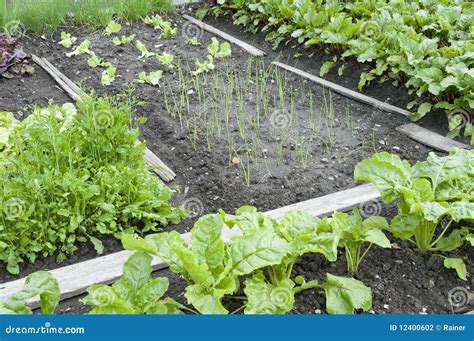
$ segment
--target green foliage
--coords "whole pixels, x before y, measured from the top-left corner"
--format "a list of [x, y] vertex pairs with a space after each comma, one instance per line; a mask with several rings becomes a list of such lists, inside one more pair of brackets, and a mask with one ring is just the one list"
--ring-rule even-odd
[[197, 59], [195, 60], [195, 64], [196, 70], [190, 72], [192, 76], [196, 77], [204, 73], [207, 73], [214, 70], [215, 68], [215, 64], [213, 63], [213, 59], [212, 55], [208, 55], [205, 61], [203, 62], [202, 62]]
[[162, 77], [163, 73], [162, 69], [157, 71], [147, 74], [144, 72], [139, 73], [138, 78], [139, 79], [134, 80], [134, 82], [139, 83], [149, 84], [154, 86], [158, 86]]
[[111, 20], [105, 29], [105, 35], [107, 35], [109, 36], [115, 33], [117, 33], [122, 29], [121, 24], [118, 23], [113, 20]]
[[385, 152], [376, 154], [370, 159], [361, 162], [355, 166], [355, 180], [371, 182], [380, 190], [383, 200], [388, 203], [398, 200], [398, 215], [392, 220], [389, 230], [395, 237], [412, 241], [421, 251], [451, 251], [463, 246], [469, 233], [469, 229], [464, 227], [451, 228], [451, 223], [472, 223], [474, 219], [474, 150], [453, 149], [447, 157], [439, 157], [431, 152], [426, 161], [416, 163], [412, 168], [407, 161], [403, 161], [397, 156]]
[[[474, 19], [474, 3], [457, 0], [429, 1], [422, 0], [406, 1], [397, 1], [375, 0], [371, 1], [287, 0], [231, 0], [224, 2], [222, 6], [232, 10], [235, 25], [242, 25], [254, 33], [260, 30], [267, 33], [266, 38], [276, 47], [291, 38], [308, 47], [314, 45], [328, 48], [342, 58], [353, 57], [359, 62], [367, 65], [367, 71], [362, 73], [359, 85], [360, 89], [376, 79], [391, 78], [397, 83], [403, 83], [410, 91], [433, 99], [433, 103], [423, 103], [412, 118], [418, 120], [433, 109], [443, 109], [449, 112], [456, 109], [470, 112], [474, 107], [474, 76], [472, 69], [474, 62], [474, 51], [472, 23]], [[466, 136], [472, 136], [473, 131], [472, 124], [467, 124], [464, 132]], [[320, 73], [325, 75], [331, 63], [324, 63]]]
[[73, 44], [77, 39], [78, 38], [74, 37], [70, 34], [65, 32], [61, 32], [61, 41], [58, 42], [58, 45], [59, 44], [66, 48], [71, 48]]
[[132, 43], [137, 35], [133, 34], [129, 36], [124, 36], [123, 34], [120, 38], [118, 37], [114, 37], [113, 40], [114, 45], [118, 46], [122, 45], [126, 45]]
[[85, 40], [71, 52], [66, 54], [66, 55], [68, 58], [84, 54], [91, 54], [91, 52], [89, 49], [91, 42], [91, 41], [87, 39]]
[[148, 58], [156, 56], [156, 53], [150, 52], [149, 52], [147, 48], [141, 41], [137, 40], [135, 44], [135, 46], [142, 54], [137, 58], [140, 59], [148, 59]]
[[[0, 152], [0, 206], [0, 260], [7, 263], [8, 271], [15, 274], [19, 273], [19, 264], [27, 260], [33, 263], [39, 255], [46, 256], [56, 255], [58, 261], [64, 260], [67, 254], [77, 251], [77, 244], [84, 242], [91, 236], [99, 237], [109, 235], [119, 238], [122, 232], [155, 231], [169, 223], [177, 223], [186, 215], [182, 209], [176, 209], [167, 204], [173, 192], [151, 173], [144, 160], [144, 145], [136, 145], [139, 124], [144, 121], [132, 119], [131, 103], [120, 102], [118, 98], [99, 98], [87, 97], [78, 102], [77, 108], [71, 104], [60, 106], [53, 104], [45, 108], [36, 108], [32, 114], [19, 124], [11, 115], [0, 115], [0, 122], [3, 132], [3, 148]], [[92, 239], [96, 247], [100, 251], [99, 239]]]
[[[157, 256], [169, 265], [171, 271], [181, 274], [188, 284], [185, 291], [186, 301], [199, 312], [205, 314], [224, 314], [229, 313], [222, 303], [224, 296], [233, 294], [239, 290], [241, 276], [252, 275], [244, 281], [244, 290], [247, 300], [244, 311], [248, 314], [280, 314], [289, 312], [293, 307], [295, 294], [303, 290], [320, 287], [329, 293], [328, 311], [332, 313], [351, 313], [356, 309], [369, 309], [371, 304], [371, 291], [360, 282], [352, 279], [346, 279], [328, 274], [326, 282], [320, 284], [315, 280], [307, 282], [302, 278], [291, 279], [293, 265], [301, 254], [313, 252], [320, 253], [331, 261], [336, 261], [339, 234], [319, 219], [297, 211], [287, 213], [280, 223], [259, 212], [253, 207], [241, 207], [234, 216], [226, 214], [221, 210], [219, 214], [207, 215], [199, 219], [191, 231], [189, 245], [175, 232], [148, 235], [144, 238], [136, 238], [131, 235], [123, 235], [122, 242], [126, 249], [149, 253]], [[223, 226], [240, 229], [240, 233], [235, 233], [225, 244], [222, 235]]]
[[42, 314], [53, 314], [56, 307], [60, 299], [60, 291], [59, 286], [56, 280], [49, 272], [43, 271], [39, 271], [27, 276], [27, 277], [22, 289], [3, 301], [0, 301], [0, 314], [32, 314], [31, 308], [27, 305], [27, 301], [35, 297], [40, 297], [40, 305]]
[[108, 63], [106, 68], [103, 72], [101, 78], [101, 84], [105, 86], [108, 86], [112, 84], [115, 80], [116, 73], [117, 69], [116, 67], [109, 63]]
[[149, 25], [154, 27], [154, 29], [158, 29], [162, 31], [161, 32], [160, 38], [163, 39], [171, 38], [175, 36], [177, 31], [177, 28], [173, 28], [170, 22], [166, 21], [159, 15], [155, 15], [151, 17], [147, 16], [143, 19], [145, 23]]
[[181, 305], [170, 298], [162, 298], [169, 286], [169, 282], [168, 278], [159, 277], [155, 278], [151, 278], [152, 268], [151, 263], [152, 257], [146, 253], [142, 252], [136, 252], [130, 256], [123, 267], [123, 276], [111, 286], [105, 285], [93, 285], [87, 289], [88, 295], [80, 301], [94, 308], [88, 314], [180, 314]]
[[216, 37], [212, 37], [212, 39], [211, 43], [208, 47], [208, 51], [211, 56], [219, 59], [223, 59], [231, 56], [231, 47], [229, 43], [228, 42], [220, 43], [219, 42]]
[[385, 218], [378, 216], [371, 216], [364, 221], [358, 209], [354, 209], [351, 216], [350, 214], [339, 212], [334, 213], [331, 219], [325, 219], [325, 223], [331, 226], [334, 230], [339, 232], [341, 236], [339, 243], [345, 250], [346, 259], [348, 266], [348, 270], [354, 273], [358, 271], [359, 266], [373, 244], [377, 245], [384, 248], [391, 248], [390, 242], [381, 229], [388, 229], [389, 227]]

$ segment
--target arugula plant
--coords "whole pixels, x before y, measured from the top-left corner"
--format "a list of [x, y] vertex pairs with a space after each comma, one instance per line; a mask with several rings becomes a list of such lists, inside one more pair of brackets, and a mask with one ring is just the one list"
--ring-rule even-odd
[[122, 45], [126, 45], [132, 43], [135, 39], [136, 35], [135, 34], [131, 34], [133, 35], [127, 36], [122, 35], [121, 37], [114, 37], [113, 40], [114, 45], [118, 46]]
[[[378, 188], [384, 201], [388, 203], [398, 200], [398, 214], [391, 222], [389, 230], [395, 237], [409, 241], [422, 251], [440, 251], [447, 252], [452, 251], [462, 246], [469, 234], [470, 229], [468, 225], [474, 223], [474, 151], [454, 148], [446, 157], [440, 157], [431, 152], [426, 161], [416, 163], [413, 167], [405, 160], [401, 160], [398, 156], [386, 152], [374, 154], [371, 159], [365, 160], [355, 166], [354, 180], [370, 182]], [[461, 278], [465, 279], [466, 268], [461, 258], [454, 259], [445, 257], [445, 266], [455, 268]], [[452, 223], [457, 223], [459, 227], [453, 228]]]
[[152, 257], [146, 253], [142, 252], [136, 252], [130, 256], [123, 266], [123, 276], [111, 286], [105, 285], [93, 285], [87, 289], [87, 296], [81, 300], [81, 302], [94, 308], [88, 314], [181, 314], [181, 309], [183, 306], [171, 298], [162, 298], [169, 286], [169, 282], [168, 278], [161, 277], [155, 278], [151, 278], [152, 268], [151, 263]]
[[61, 40], [57, 43], [59, 44], [65, 48], [71, 48], [74, 43], [77, 39], [78, 38], [74, 37], [70, 34], [65, 32], [61, 32]]
[[330, 261], [336, 261], [338, 244], [341, 239], [340, 230], [331, 228], [332, 226], [317, 218], [300, 211], [289, 211], [279, 223], [259, 212], [253, 207], [242, 207], [236, 211], [236, 216], [225, 215], [225, 222], [230, 227], [235, 226], [245, 234], [265, 231], [270, 234], [275, 234], [287, 242], [287, 251], [281, 262], [266, 268], [266, 274], [262, 271], [256, 271], [252, 277], [244, 282], [244, 291], [248, 299], [245, 309], [245, 313], [252, 314], [283, 314], [289, 312], [293, 307], [295, 294], [304, 290], [317, 288], [325, 290], [327, 311], [332, 314], [353, 314], [355, 309], [362, 309], [366, 311], [372, 307], [372, 295], [371, 290], [358, 280], [326, 274], [326, 282], [320, 283], [315, 279], [307, 281], [301, 276], [291, 279], [294, 264], [301, 255], [308, 253], [320, 253]]
[[391, 248], [391, 243], [385, 235], [383, 230], [387, 230], [389, 226], [385, 218], [378, 216], [371, 216], [364, 220], [361, 215], [358, 209], [354, 209], [351, 215], [346, 213], [338, 212], [334, 213], [331, 218], [326, 218], [324, 222], [340, 233], [340, 237], [339, 246], [344, 248], [348, 269], [349, 272], [356, 273], [362, 261], [374, 244], [384, 248]]
[[2, 134], [4, 148], [0, 152], [0, 206], [0, 261], [5, 262], [10, 273], [18, 274], [21, 262], [34, 262], [40, 254], [45, 257], [55, 255], [59, 263], [77, 249], [79, 244], [90, 240], [100, 252], [101, 246], [99, 238], [107, 235], [119, 238], [124, 231], [130, 233], [134, 230], [145, 232], [155, 231], [170, 223], [177, 223], [188, 214], [184, 209], [172, 207], [168, 202], [174, 192], [151, 173], [144, 159], [144, 145], [135, 145], [143, 119], [133, 119], [132, 102], [122, 100], [127, 97], [104, 97], [86, 96], [76, 104], [52, 105], [45, 108], [38, 108], [22, 122], [17, 122], [12, 115], [1, 115], [0, 126], [5, 127]]
[[31, 308], [27, 305], [27, 301], [35, 297], [39, 297], [40, 301], [41, 314], [53, 314], [55, 309], [59, 302], [60, 298], [60, 291], [59, 286], [55, 278], [49, 272], [43, 271], [39, 271], [27, 276], [22, 289], [5, 300], [0, 301], [0, 314], [32, 314]]

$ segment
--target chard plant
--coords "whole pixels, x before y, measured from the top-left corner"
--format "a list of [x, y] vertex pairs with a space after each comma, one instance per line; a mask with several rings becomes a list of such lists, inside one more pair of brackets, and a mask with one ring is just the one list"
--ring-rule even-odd
[[341, 212], [334, 213], [332, 217], [324, 219], [324, 224], [331, 226], [334, 230], [340, 232], [339, 246], [344, 247], [348, 270], [356, 274], [362, 261], [374, 244], [384, 248], [391, 248], [391, 244], [383, 231], [389, 229], [389, 225], [385, 218], [378, 216], [372, 216], [364, 220], [361, 215], [358, 209], [354, 209], [351, 215]]
[[149, 254], [142, 252], [136, 252], [130, 256], [123, 266], [123, 276], [111, 286], [105, 285], [92, 285], [87, 290], [87, 296], [80, 301], [86, 305], [93, 307], [89, 314], [177, 314], [181, 314], [181, 309], [185, 307], [171, 298], [162, 298], [169, 286], [169, 280], [165, 277], [151, 278], [152, 268], [151, 264], [152, 258]]
[[[454, 148], [446, 157], [440, 157], [433, 153], [429, 155], [426, 161], [418, 162], [413, 166], [396, 155], [385, 152], [376, 154], [356, 165], [354, 175], [355, 180], [370, 182], [378, 188], [385, 203], [398, 201], [398, 214], [391, 222], [389, 230], [395, 237], [412, 242], [421, 252], [434, 251], [449, 252], [457, 249], [463, 245], [467, 239], [471, 238], [472, 224], [474, 220], [474, 151]], [[455, 268], [460, 278], [466, 279], [466, 268], [462, 258], [451, 258], [443, 256], [445, 266], [449, 268]]]

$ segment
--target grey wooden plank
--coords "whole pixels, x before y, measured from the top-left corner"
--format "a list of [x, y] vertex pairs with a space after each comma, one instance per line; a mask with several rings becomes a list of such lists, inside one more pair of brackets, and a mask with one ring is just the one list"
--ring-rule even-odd
[[[79, 263], [52, 270], [51, 272], [58, 281], [62, 295], [62, 299], [70, 298], [84, 293], [87, 288], [94, 284], [108, 284], [112, 283], [122, 275], [122, 267], [132, 252], [128, 251], [122, 251]], [[366, 202], [378, 200], [380, 197], [378, 190], [371, 184], [367, 184], [350, 189], [338, 192], [266, 212], [266, 214], [275, 219], [280, 220], [289, 210], [300, 210], [316, 216], [322, 216], [330, 214], [335, 210], [342, 211], [348, 210], [355, 206], [362, 204]], [[3, 299], [20, 290], [24, 283], [25, 277], [8, 283], [0, 284], [0, 300]], [[230, 229], [226, 227], [223, 231], [223, 240], [226, 241], [235, 236], [240, 235], [240, 231], [236, 228]], [[152, 265], [155, 270], [163, 269], [168, 266], [157, 257], [153, 257]], [[38, 307], [39, 302], [36, 298], [28, 302], [34, 307]], [[186, 233], [181, 236], [188, 243], [190, 238], [190, 233]]]
[[258, 57], [263, 57], [266, 53], [254, 47], [249, 44], [242, 41], [214, 27], [192, 17], [187, 15], [183, 15], [183, 19], [184, 18], [193, 24], [213, 34], [217, 35], [226, 40], [240, 47], [252, 55]]
[[358, 101], [372, 106], [391, 113], [395, 113], [407, 116], [411, 112], [392, 105], [362, 94], [326, 80], [286, 64], [274, 60], [273, 64], [279, 67], [287, 70], [327, 88], [344, 96]]
[[440, 151], [449, 152], [452, 148], [471, 149], [469, 145], [450, 139], [413, 123], [410, 123], [397, 127], [396, 130], [406, 135], [412, 139], [416, 141]]

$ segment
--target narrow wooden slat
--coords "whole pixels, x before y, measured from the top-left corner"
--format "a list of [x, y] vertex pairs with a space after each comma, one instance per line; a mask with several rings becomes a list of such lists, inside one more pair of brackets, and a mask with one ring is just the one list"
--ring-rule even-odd
[[409, 115], [410, 112], [408, 111], [392, 105], [362, 94], [326, 80], [291, 66], [277, 61], [273, 61], [272, 64], [289, 71], [314, 82], [344, 96], [358, 101], [372, 106], [378, 108], [387, 112], [401, 114], [405, 116]]
[[[60, 86], [73, 100], [78, 101], [82, 96], [87, 96], [78, 86], [62, 73], [48, 61], [44, 58], [40, 58], [36, 55], [32, 55], [33, 61], [45, 70]], [[144, 157], [146, 162], [150, 165], [155, 173], [162, 179], [167, 182], [169, 182], [175, 179], [176, 175], [169, 167], [150, 150], [146, 147]], [[137, 143], [141, 143], [139, 140]]]
[[412, 139], [416, 141], [440, 151], [449, 152], [452, 148], [471, 149], [471, 146], [445, 137], [413, 123], [410, 123], [397, 127], [396, 130], [406, 135]]
[[214, 27], [192, 17], [187, 15], [183, 15], [183, 19], [184, 18], [193, 24], [213, 34], [217, 35], [226, 40], [240, 47], [252, 55], [257, 57], [261, 57], [265, 56], [265, 52], [254, 47], [249, 44], [242, 41]]
[[[87, 288], [94, 284], [109, 284], [113, 282], [122, 275], [122, 266], [131, 254], [131, 251], [121, 251], [116, 253], [104, 256], [83, 262], [50, 271], [59, 282], [62, 295], [62, 299], [73, 297], [84, 293]], [[336, 210], [341, 211], [345, 211], [353, 207], [369, 201], [377, 201], [380, 197], [378, 190], [373, 186], [369, 184], [338, 192], [266, 212], [266, 214], [275, 219], [280, 220], [289, 210], [300, 210], [316, 216], [322, 216], [330, 214]], [[3, 299], [20, 290], [24, 284], [25, 278], [24, 278], [6, 283], [0, 285], [0, 300]], [[236, 228], [230, 229], [226, 227], [223, 231], [223, 240], [226, 241], [235, 236], [239, 236], [241, 232]], [[156, 256], [152, 261], [152, 265], [155, 270], [163, 269], [168, 266]], [[190, 233], [186, 233], [181, 236], [188, 243], [190, 238]], [[29, 303], [34, 307], [38, 306], [38, 300], [34, 299]]]

